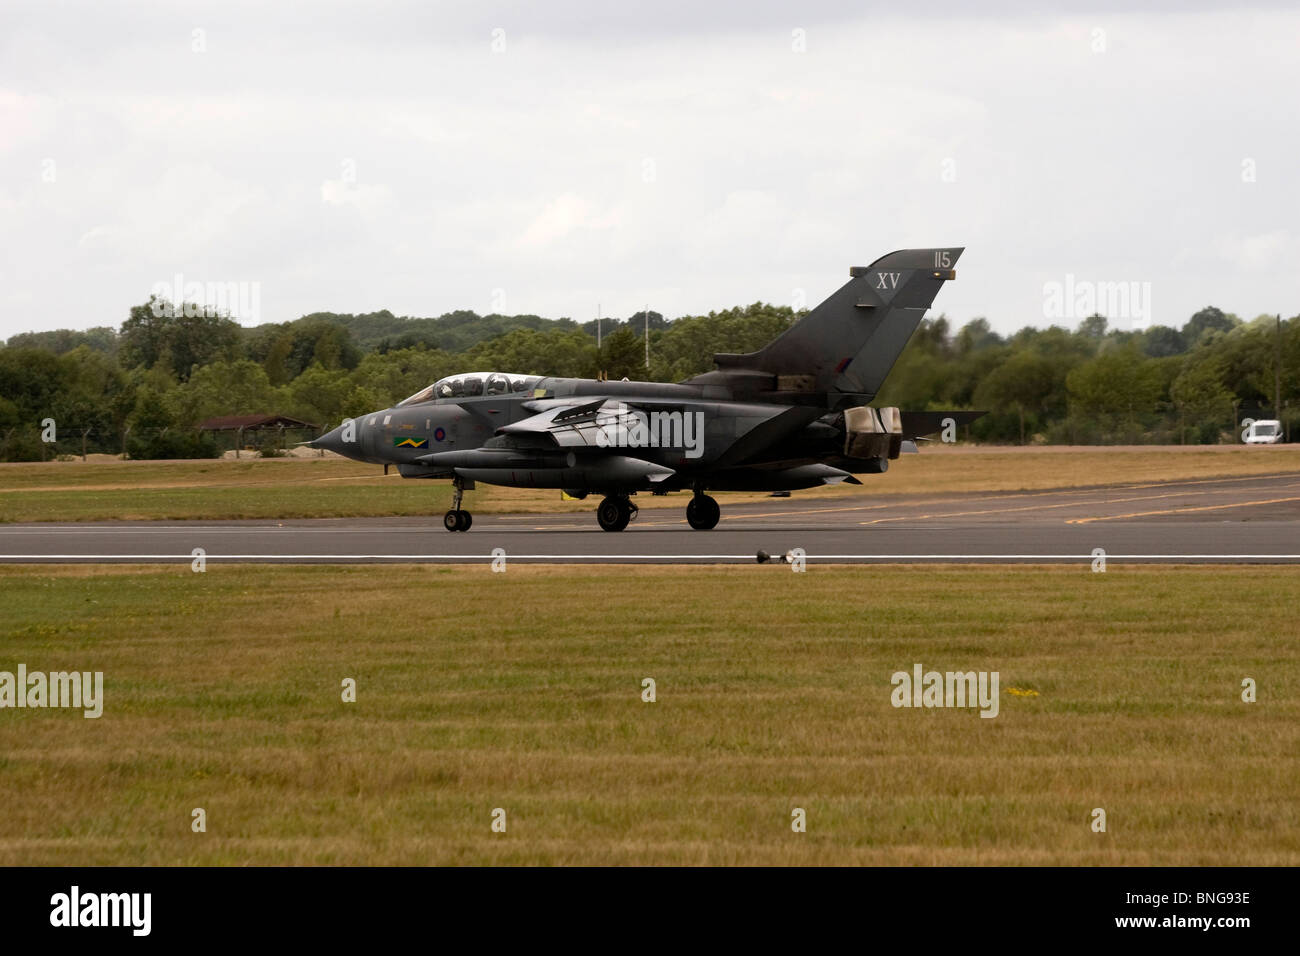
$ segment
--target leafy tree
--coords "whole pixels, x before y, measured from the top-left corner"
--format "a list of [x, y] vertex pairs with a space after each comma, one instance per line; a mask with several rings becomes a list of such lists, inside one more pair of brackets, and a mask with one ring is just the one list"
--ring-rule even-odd
[[1020, 445], [1025, 443], [1025, 421], [1027, 413], [1037, 416], [1048, 406], [1057, 384], [1057, 369], [1050, 360], [1035, 352], [1017, 352], [985, 377], [976, 392], [975, 404], [996, 411], [1014, 410], [1018, 416]]
[[264, 367], [251, 360], [242, 359], [234, 362], [222, 361], [197, 369], [189, 381], [169, 394], [168, 401], [172, 419], [178, 424], [195, 425], [209, 418], [228, 415], [276, 413], [280, 398], [278, 391], [272, 387]]
[[290, 383], [286, 390], [286, 414], [317, 425], [338, 424], [345, 416], [344, 407], [355, 388], [352, 375], [341, 369], [326, 369], [320, 365], [313, 365]]
[[954, 345], [950, 321], [942, 314], [934, 319], [923, 319], [914, 333], [909, 343], [909, 349], [939, 358], [947, 359], [953, 357]]
[[[749, 306], [711, 313], [705, 316], [685, 316], [674, 321], [662, 332], [651, 331], [651, 379], [659, 381], [679, 381], [714, 369], [713, 355], [720, 352], [741, 353], [756, 351], [789, 327], [800, 317], [791, 308], [758, 303]], [[642, 369], [637, 377], [644, 377], [644, 350], [642, 350]]]
[[86, 449], [117, 451], [117, 442], [135, 400], [134, 391], [129, 380], [111, 357], [84, 344], [61, 357], [61, 389], [52, 409], [55, 419], [65, 428], [61, 436], [80, 442], [82, 433], [88, 433]]
[[580, 331], [558, 329], [542, 332], [521, 328], [471, 348], [455, 371], [473, 370], [570, 377], [593, 378], [597, 370], [595, 342]]
[[1186, 343], [1181, 332], [1166, 326], [1154, 326], [1145, 331], [1142, 343], [1142, 350], [1147, 356], [1155, 358], [1167, 357], [1180, 354], [1186, 351]]
[[191, 304], [176, 306], [164, 299], [151, 295], [149, 302], [132, 308], [121, 329], [119, 356], [124, 367], [160, 367], [171, 370], [180, 381], [186, 381], [195, 367], [235, 356], [241, 335], [240, 326], [227, 316], [207, 314], [207, 309]]
[[[127, 422], [133, 423], [134, 453], [153, 456], [204, 452], [188, 440], [194, 422], [217, 415], [278, 411], [325, 425], [392, 404], [451, 373], [488, 370], [592, 379], [602, 367], [613, 377], [677, 382], [713, 369], [715, 352], [755, 352], [807, 314], [763, 303], [670, 320], [650, 312], [651, 368], [645, 370], [644, 315], [605, 321], [603, 348], [598, 356], [593, 323], [456, 311], [434, 318], [401, 318], [385, 310], [361, 315], [321, 313], [244, 330], [229, 319], [153, 298], [131, 310], [119, 333], [108, 328], [22, 333], [0, 349], [0, 458], [42, 457], [50, 451], [35, 438], [42, 418], [54, 417], [65, 443], [89, 428], [88, 449], [118, 451]], [[955, 330], [945, 315], [922, 321], [875, 402], [913, 409], [974, 408], [990, 411], [971, 431], [980, 440], [1025, 442], [1040, 432], [1053, 441], [1216, 441], [1232, 405], [1274, 413], [1274, 364], [1280, 348], [1282, 418], [1300, 426], [1300, 322], [1293, 318], [1278, 332], [1276, 318], [1264, 315], [1247, 323], [1212, 306], [1193, 314], [1182, 330], [1159, 326], [1140, 332], [1111, 329], [1102, 315], [1089, 316], [1077, 329], [1028, 327], [1003, 338], [981, 317]]]
[[388, 402], [366, 388], [354, 386], [343, 406], [341, 412], [341, 417], [358, 418], [369, 412], [385, 406]]
[[1154, 365], [1148, 362], [1133, 348], [1108, 350], [1073, 369], [1067, 376], [1071, 416], [1075, 418], [1075, 424], [1087, 433], [1105, 438], [1121, 437], [1130, 441], [1139, 439], [1142, 417], [1153, 410], [1162, 390], [1161, 379]]
[[1184, 326], [1182, 332], [1184, 341], [1190, 345], [1194, 345], [1208, 332], [1229, 332], [1241, 322], [1236, 316], [1225, 313], [1216, 307], [1209, 306], [1195, 313]]
[[[1170, 387], [1170, 397], [1180, 416], [1180, 422], [1191, 421], [1198, 441], [1202, 443], [1213, 440], [1223, 425], [1232, 425], [1232, 413], [1238, 398], [1221, 383], [1222, 370], [1216, 360], [1188, 360]], [[1184, 429], [1180, 426], [1180, 438]]]
[[[364, 357], [350, 376], [350, 383], [380, 397], [380, 405], [390, 405], [402, 400], [445, 376], [470, 369], [466, 366], [467, 358], [420, 346], [384, 353], [372, 353]], [[502, 367], [503, 371], [514, 371], [508, 367]]]
[[290, 366], [290, 360], [293, 354], [294, 344], [294, 336], [290, 331], [286, 330], [274, 336], [260, 362], [267, 373], [269, 381], [274, 385], [282, 385], [294, 377], [295, 372]]
[[84, 331], [65, 329], [37, 332], [20, 333], [11, 337], [6, 344], [11, 348], [39, 348], [59, 354], [64, 354], [82, 346], [87, 346], [96, 351], [109, 355], [115, 354], [118, 347], [118, 338], [117, 331], [111, 327], [97, 326]]
[[352, 341], [363, 351], [391, 351], [423, 344], [427, 349], [441, 348], [449, 352], [464, 352], [483, 342], [517, 329], [574, 331], [578, 324], [567, 318], [551, 320], [534, 315], [480, 315], [470, 310], [459, 310], [434, 318], [397, 317], [386, 309], [374, 313], [358, 314], [316, 313], [303, 317], [303, 321], [324, 321], [342, 328], [348, 332]]
[[670, 322], [659, 312], [652, 310], [647, 312], [643, 310], [633, 314], [627, 320], [627, 324], [638, 337], [645, 337], [647, 326], [651, 334], [670, 328]]
[[169, 410], [163, 396], [152, 388], [146, 387], [139, 391], [130, 419], [130, 428], [127, 439], [127, 456], [133, 459], [172, 459], [217, 457], [216, 441], [193, 428], [177, 424]]
[[923, 351], [909, 347], [901, 355], [877, 396], [874, 404], [919, 410], [935, 407], [951, 407], [957, 403], [952, 393], [957, 377], [959, 365], [956, 361], [928, 355]]
[[1080, 322], [1078, 329], [1078, 334], [1085, 337], [1098, 340], [1104, 338], [1107, 332], [1108, 320], [1100, 314], [1093, 314]]
[[615, 380], [623, 378], [635, 379], [644, 378], [646, 372], [644, 342], [628, 327], [624, 325], [611, 334], [604, 337], [600, 351], [600, 363], [608, 378]]
[[0, 395], [12, 402], [20, 419], [30, 420], [33, 425], [43, 418], [53, 414], [64, 383], [64, 365], [59, 356], [41, 349], [6, 349], [0, 350]]
[[1004, 342], [1003, 338], [992, 330], [986, 318], [977, 318], [964, 325], [956, 337], [955, 345], [958, 355], [964, 356], [979, 350], [1001, 346]]

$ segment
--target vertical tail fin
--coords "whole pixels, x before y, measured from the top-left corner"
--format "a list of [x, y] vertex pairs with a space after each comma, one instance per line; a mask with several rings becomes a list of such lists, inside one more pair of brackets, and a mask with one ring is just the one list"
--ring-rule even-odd
[[863, 394], [868, 400], [876, 394], [944, 282], [955, 277], [954, 269], [963, 247], [902, 250], [885, 255], [867, 267], [852, 267], [849, 281], [790, 328], [757, 352], [745, 354], [720, 354], [713, 356], [720, 369], [750, 369], [780, 376], [799, 377], [804, 384], [801, 390]]

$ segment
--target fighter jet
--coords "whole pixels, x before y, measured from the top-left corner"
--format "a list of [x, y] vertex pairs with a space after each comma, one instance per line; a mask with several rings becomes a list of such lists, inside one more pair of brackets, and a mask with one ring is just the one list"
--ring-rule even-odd
[[597, 522], [604, 531], [623, 531], [638, 512], [632, 496], [691, 490], [686, 516], [691, 529], [708, 530], [718, 525], [721, 507], [708, 491], [787, 491], [843, 482], [860, 485], [857, 474], [878, 474], [922, 437], [975, 420], [977, 412], [909, 412], [870, 405], [944, 282], [953, 279], [962, 248], [897, 250], [866, 266], [850, 268], [850, 281], [761, 349], [747, 354], [714, 354], [715, 369], [677, 384], [561, 378], [499, 372], [467, 372], [439, 380], [394, 406], [348, 421], [309, 444], [364, 462], [395, 466], [403, 478], [452, 479], [454, 502], [443, 518], [447, 531], [466, 532], [473, 522], [462, 496], [479, 482], [514, 487], [559, 489], [577, 500], [598, 494]]

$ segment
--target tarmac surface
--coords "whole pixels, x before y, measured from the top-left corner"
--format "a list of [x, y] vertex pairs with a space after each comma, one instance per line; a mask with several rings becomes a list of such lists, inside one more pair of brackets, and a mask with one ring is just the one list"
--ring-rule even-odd
[[476, 515], [469, 533], [445, 532], [440, 515], [415, 518], [271, 520], [0, 525], [0, 563], [130, 563], [193, 562], [195, 549], [202, 549], [208, 562], [329, 563], [488, 563], [499, 548], [510, 561], [557, 563], [753, 563], [759, 550], [779, 558], [793, 549], [804, 549], [808, 563], [1047, 563], [1092, 562], [1101, 548], [1108, 562], [1300, 564], [1300, 472], [1264, 476], [1151, 482], [1052, 491], [876, 496], [861, 487], [842, 498], [773, 498], [757, 503], [729, 505], [722, 496], [722, 520], [714, 531], [691, 531], [684, 519], [686, 495], [676, 496], [671, 508], [644, 508], [624, 533], [606, 533], [595, 524], [595, 496], [586, 512], [571, 514]]

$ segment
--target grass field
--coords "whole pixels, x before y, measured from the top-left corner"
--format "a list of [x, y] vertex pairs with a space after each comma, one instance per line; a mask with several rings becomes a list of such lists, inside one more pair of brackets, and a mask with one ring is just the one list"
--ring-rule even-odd
[[[486, 863], [1290, 864], [1300, 863], [1300, 649], [1295, 636], [1300, 574], [1289, 568], [1050, 567], [815, 567], [754, 566], [717, 568], [625, 567], [371, 567], [47, 568], [0, 568], [4, 669], [104, 671], [104, 715], [96, 721], [67, 710], [0, 709], [0, 864]], [[998, 670], [1001, 714], [982, 720], [975, 711], [893, 709], [889, 675], [917, 663], [938, 670]], [[207, 810], [207, 833], [191, 833], [191, 809]], [[1258, 681], [1258, 702], [1241, 702], [1242, 678]], [[1108, 833], [1089, 829], [1094, 807], [1108, 812]], [[794, 807], [807, 810], [807, 833], [790, 831]], [[506, 809], [507, 832], [490, 832], [492, 809]], [[357, 703], [340, 700], [345, 677], [357, 680]], [[644, 677], [657, 681], [657, 701], [640, 700]]]
[[[394, 473], [384, 478], [381, 468], [335, 457], [230, 461], [77, 461], [0, 465], [0, 522], [178, 519], [288, 518], [439, 515], [451, 505], [449, 481], [402, 480]], [[901, 494], [1039, 490], [1115, 483], [1263, 474], [1300, 470], [1300, 445], [1256, 447], [1239, 446], [1040, 448], [949, 448], [937, 444], [926, 446], [922, 454], [902, 456], [885, 475], [864, 476], [865, 487], [836, 486], [794, 493], [801, 497], [886, 496]], [[467, 507], [476, 513], [590, 511], [595, 502], [561, 501], [558, 492], [497, 488], [481, 485], [467, 497]], [[684, 507], [684, 494], [657, 498], [642, 494], [637, 500], [640, 507]], [[762, 494], [726, 494], [722, 503], [762, 499]]]

